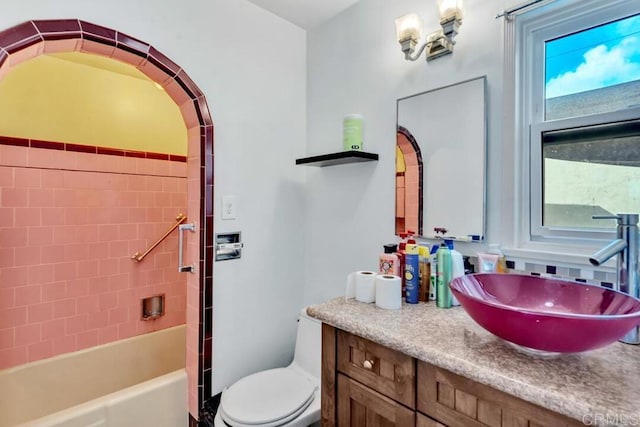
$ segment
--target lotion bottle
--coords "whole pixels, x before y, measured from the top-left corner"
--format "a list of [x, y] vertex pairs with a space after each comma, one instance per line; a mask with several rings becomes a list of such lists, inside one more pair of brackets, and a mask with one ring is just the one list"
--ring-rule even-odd
[[[447, 241], [451, 254], [451, 263], [452, 267], [451, 272], [451, 280], [462, 276], [465, 274], [464, 259], [461, 253], [454, 249], [453, 241]], [[451, 298], [452, 306], [459, 306], [460, 304], [452, 292]]]
[[498, 257], [495, 267], [494, 271], [498, 273], [507, 273], [506, 258], [500, 248], [499, 244], [489, 244], [489, 248], [487, 253], [497, 255]]

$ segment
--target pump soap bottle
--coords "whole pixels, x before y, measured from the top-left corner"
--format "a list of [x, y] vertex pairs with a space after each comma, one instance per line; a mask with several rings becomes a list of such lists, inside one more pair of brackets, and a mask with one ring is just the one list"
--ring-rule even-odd
[[394, 275], [398, 276], [400, 273], [400, 260], [399, 256], [395, 253], [397, 250], [397, 244], [384, 244], [384, 253], [380, 255], [379, 260], [379, 273], [384, 274], [390, 275]]

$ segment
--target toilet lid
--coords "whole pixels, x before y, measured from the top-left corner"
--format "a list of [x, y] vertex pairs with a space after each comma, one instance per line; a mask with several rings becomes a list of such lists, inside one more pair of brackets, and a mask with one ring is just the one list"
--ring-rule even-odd
[[222, 418], [229, 423], [235, 425], [271, 425], [276, 426], [296, 417], [306, 409], [314, 398], [314, 393], [317, 387], [310, 379], [288, 368], [278, 368], [256, 373], [243, 378], [235, 383], [222, 393], [220, 407]]

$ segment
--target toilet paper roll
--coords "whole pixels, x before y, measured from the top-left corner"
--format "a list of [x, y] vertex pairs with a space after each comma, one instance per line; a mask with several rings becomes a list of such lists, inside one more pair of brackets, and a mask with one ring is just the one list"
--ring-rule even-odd
[[376, 290], [375, 299], [376, 306], [385, 309], [400, 309], [402, 304], [402, 293], [401, 280], [400, 276], [380, 274], [376, 276], [375, 285]]
[[351, 298], [355, 297], [356, 300], [367, 303], [371, 303], [375, 301], [375, 279], [378, 273], [371, 271], [357, 271], [349, 274], [347, 278], [347, 283], [346, 298]]

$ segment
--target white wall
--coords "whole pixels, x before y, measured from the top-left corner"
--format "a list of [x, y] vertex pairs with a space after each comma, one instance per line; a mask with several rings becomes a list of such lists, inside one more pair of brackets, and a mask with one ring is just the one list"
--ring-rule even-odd
[[[395, 36], [394, 19], [406, 13], [416, 12], [424, 19], [425, 34], [439, 28], [436, 2], [420, 0], [362, 0], [334, 19], [308, 33], [307, 94], [307, 153], [311, 155], [341, 151], [342, 117], [349, 113], [362, 113], [365, 118], [366, 135], [363, 149], [380, 154], [379, 162], [307, 169], [306, 198], [307, 203], [305, 267], [305, 303], [315, 303], [343, 294], [346, 274], [350, 271], [375, 268], [383, 244], [398, 241], [394, 235], [396, 102], [398, 98], [476, 77], [486, 75], [488, 88], [488, 202], [487, 241], [499, 241], [501, 200], [501, 169], [502, 37], [503, 19], [493, 19], [510, 2], [498, 0], [467, 0], [464, 18], [453, 54], [427, 63], [423, 56], [416, 62], [405, 61]], [[462, 252], [472, 254], [481, 247], [477, 244], [460, 244], [456, 248]]]
[[214, 359], [213, 394], [239, 377], [254, 371], [287, 363], [292, 355], [297, 315], [303, 301], [303, 264], [300, 253], [303, 231], [303, 170], [294, 166], [294, 158], [304, 151], [306, 120], [305, 106], [306, 40], [305, 32], [244, 0], [194, 0], [187, 2], [164, 0], [118, 0], [104, 1], [70, 0], [55, 2], [44, 0], [22, 0], [13, 2], [0, 16], [0, 28], [4, 29], [32, 19], [78, 18], [121, 31], [149, 43], [183, 67], [204, 93], [212, 113], [215, 129], [215, 208], [219, 210], [221, 194], [234, 194], [238, 200], [238, 219], [230, 221], [215, 220], [215, 232], [241, 230], [245, 248], [241, 260], [214, 264]]

